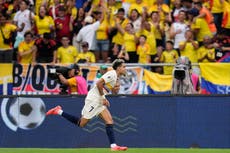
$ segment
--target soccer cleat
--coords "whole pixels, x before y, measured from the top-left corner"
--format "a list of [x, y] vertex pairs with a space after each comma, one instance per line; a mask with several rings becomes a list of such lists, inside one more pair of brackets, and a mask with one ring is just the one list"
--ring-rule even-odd
[[115, 147], [111, 147], [111, 151], [126, 151], [128, 148], [129, 147], [121, 146], [116, 145]]
[[62, 110], [61, 106], [57, 106], [53, 108], [48, 111], [47, 111], [46, 115], [58, 115], [60, 110]]

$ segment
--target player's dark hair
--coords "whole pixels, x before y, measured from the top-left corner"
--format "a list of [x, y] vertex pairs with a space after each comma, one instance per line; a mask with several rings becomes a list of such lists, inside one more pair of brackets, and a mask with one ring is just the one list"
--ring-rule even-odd
[[112, 64], [112, 68], [115, 70], [119, 67], [124, 63], [126, 62], [122, 59], [117, 59], [115, 60], [114, 60]]

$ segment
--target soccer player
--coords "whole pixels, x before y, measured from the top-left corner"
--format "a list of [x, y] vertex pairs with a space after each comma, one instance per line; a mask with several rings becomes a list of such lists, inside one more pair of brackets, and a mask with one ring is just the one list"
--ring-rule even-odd
[[113, 127], [113, 121], [112, 116], [107, 108], [107, 107], [111, 106], [108, 100], [106, 99], [105, 95], [109, 92], [115, 93], [114, 92], [118, 93], [119, 89], [119, 77], [126, 74], [126, 68], [124, 60], [118, 59], [116, 59], [112, 64], [112, 68], [114, 69], [107, 72], [98, 80], [96, 84], [88, 93], [85, 100], [85, 104], [82, 110], [82, 117], [80, 118], [71, 115], [67, 113], [62, 110], [61, 106], [57, 106], [49, 110], [46, 114], [47, 115], [60, 115], [69, 121], [76, 125], [80, 127], [84, 127], [93, 117], [99, 115], [99, 117], [103, 119], [106, 125], [106, 131], [110, 144], [111, 150], [114, 151], [123, 151], [129, 149], [126, 147], [122, 146], [118, 146], [115, 141], [115, 139]]

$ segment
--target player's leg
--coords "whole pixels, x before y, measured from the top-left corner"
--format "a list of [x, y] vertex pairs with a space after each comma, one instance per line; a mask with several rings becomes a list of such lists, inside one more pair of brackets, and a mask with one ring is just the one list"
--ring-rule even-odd
[[87, 125], [87, 124], [90, 120], [82, 117], [80, 120], [79, 124], [78, 125], [79, 127], [83, 127]]
[[99, 115], [104, 121], [106, 125], [106, 131], [110, 144], [111, 150], [114, 151], [126, 150], [129, 148], [122, 146], [118, 146], [115, 141], [114, 131], [113, 126], [113, 120], [111, 115], [108, 109], [106, 107]]
[[67, 113], [63, 111], [61, 106], [57, 106], [49, 110], [46, 114], [47, 115], [59, 115], [61, 116], [72, 123], [81, 127], [82, 127], [87, 124], [88, 120], [82, 119], [80, 119], [80, 118]]

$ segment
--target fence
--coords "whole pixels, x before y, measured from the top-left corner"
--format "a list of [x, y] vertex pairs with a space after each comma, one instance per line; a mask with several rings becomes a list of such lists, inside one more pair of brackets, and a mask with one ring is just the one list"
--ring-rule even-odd
[[[0, 95], [30, 95], [59, 94], [60, 90], [59, 88], [60, 84], [56, 81], [48, 76], [48, 70], [52, 65], [43, 64], [33, 65], [9, 64], [0, 64], [1, 69], [0, 72]], [[127, 75], [121, 79], [121, 87], [120, 94], [140, 94], [165, 93], [169, 94], [172, 84], [173, 75], [160, 75], [156, 73], [152, 73], [148, 75], [150, 77], [146, 78], [145, 75], [146, 69], [141, 66], [145, 65], [128, 64], [127, 71]], [[229, 69], [230, 65], [229, 63], [205, 63], [199, 65], [201, 72], [201, 86], [203, 94], [230, 94], [230, 73]], [[99, 65], [97, 64], [92, 64], [90, 65], [80, 65], [82, 75], [86, 78], [88, 85], [89, 89], [95, 82]], [[169, 64], [149, 64], [154, 66], [159, 65], [171, 65]], [[155, 81], [154, 85], [152, 80]]]

